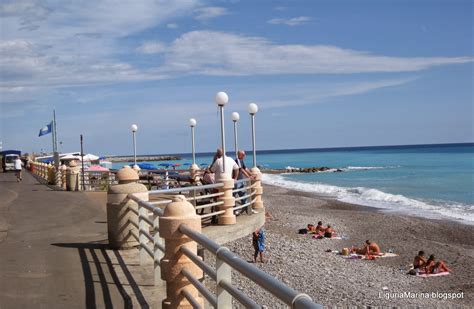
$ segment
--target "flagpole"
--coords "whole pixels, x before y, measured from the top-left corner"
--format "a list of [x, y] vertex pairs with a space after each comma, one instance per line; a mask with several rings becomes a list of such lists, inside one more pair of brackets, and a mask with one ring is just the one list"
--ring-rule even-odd
[[60, 182], [61, 180], [61, 176], [59, 172], [60, 161], [59, 160], [59, 155], [57, 145], [57, 141], [56, 122], [56, 116], [54, 108], [53, 111], [53, 125], [52, 129], [53, 133], [53, 153], [55, 172], [55, 184], [57, 185], [61, 185]]

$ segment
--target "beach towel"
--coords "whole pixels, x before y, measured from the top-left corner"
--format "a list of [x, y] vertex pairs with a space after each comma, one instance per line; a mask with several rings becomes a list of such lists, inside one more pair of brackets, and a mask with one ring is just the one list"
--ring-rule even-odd
[[333, 239], [340, 240], [343, 238], [339, 236], [333, 236], [329, 238], [319, 235], [313, 235], [312, 238], [315, 239], [328, 239], [335, 240]]
[[432, 277], [445, 276], [450, 274], [450, 272], [441, 272], [432, 274], [428, 274], [423, 270], [419, 270], [416, 274], [417, 277], [428, 278], [428, 277]]
[[353, 253], [347, 256], [344, 256], [340, 255], [345, 259], [354, 260], [374, 260], [379, 258], [394, 257], [398, 256], [398, 254], [392, 253], [382, 253], [379, 255], [372, 255], [366, 256], [368, 255], [362, 255]]

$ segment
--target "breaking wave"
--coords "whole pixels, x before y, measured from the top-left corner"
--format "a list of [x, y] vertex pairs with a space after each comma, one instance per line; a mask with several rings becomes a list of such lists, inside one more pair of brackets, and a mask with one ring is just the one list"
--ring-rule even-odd
[[439, 219], [441, 218], [455, 220], [468, 224], [474, 224], [474, 205], [436, 200], [427, 201], [410, 198], [402, 195], [387, 193], [373, 188], [357, 187], [349, 188], [317, 183], [300, 182], [287, 179], [280, 175], [263, 174], [262, 181], [266, 184], [282, 187], [299, 191], [315, 193], [321, 195], [334, 198], [340, 201], [355, 204], [385, 209], [385, 210], [406, 213], [413, 215]]

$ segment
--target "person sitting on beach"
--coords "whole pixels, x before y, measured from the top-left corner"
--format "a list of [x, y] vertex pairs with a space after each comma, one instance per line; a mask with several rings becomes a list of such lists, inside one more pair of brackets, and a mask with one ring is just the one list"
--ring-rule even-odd
[[435, 257], [434, 255], [430, 255], [425, 265], [425, 272], [428, 274], [435, 274], [443, 272], [451, 272], [451, 271], [445, 264], [442, 260], [438, 262], [435, 261]]
[[424, 255], [425, 255], [424, 251], [419, 251], [418, 255], [414, 258], [413, 267], [415, 269], [419, 269], [425, 266], [427, 262], [427, 261]]
[[332, 238], [335, 234], [335, 230], [331, 227], [332, 226], [328, 224], [326, 229], [324, 231], [324, 237], [327, 238]]
[[315, 228], [315, 233], [324, 233], [326, 229], [323, 225], [322, 220], [321, 222], [320, 220]]
[[361, 248], [352, 248], [352, 252], [355, 253], [362, 255], [380, 255], [381, 253], [380, 247], [374, 242], [370, 240], [366, 240], [365, 245]]

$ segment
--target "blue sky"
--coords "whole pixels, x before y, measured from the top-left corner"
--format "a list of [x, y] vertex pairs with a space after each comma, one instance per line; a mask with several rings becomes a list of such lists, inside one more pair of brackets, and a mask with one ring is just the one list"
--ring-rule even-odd
[[0, 84], [0, 136], [4, 149], [17, 148], [27, 152], [52, 149], [50, 135], [37, 137], [39, 130], [51, 120], [53, 108], [57, 113], [58, 140], [63, 141], [62, 152], [79, 150], [79, 135], [84, 134], [86, 151], [101, 154], [128, 154], [132, 152], [130, 125], [137, 122], [139, 129], [137, 134], [139, 154], [190, 152], [189, 117], [197, 118], [196, 147], [198, 152], [213, 151], [219, 144], [219, 120], [214, 98], [217, 91], [226, 91], [231, 99], [225, 109], [228, 149], [232, 148], [230, 112], [240, 112], [239, 143], [243, 148], [250, 148], [250, 122], [246, 109], [249, 102], [256, 102], [260, 109], [257, 115], [257, 149], [311, 148], [430, 143], [473, 142], [473, 3], [466, 0], [334, 1], [214, 1], [192, 0], [160, 1], [145, 0], [123, 1], [16, 1], [1, 1]]

